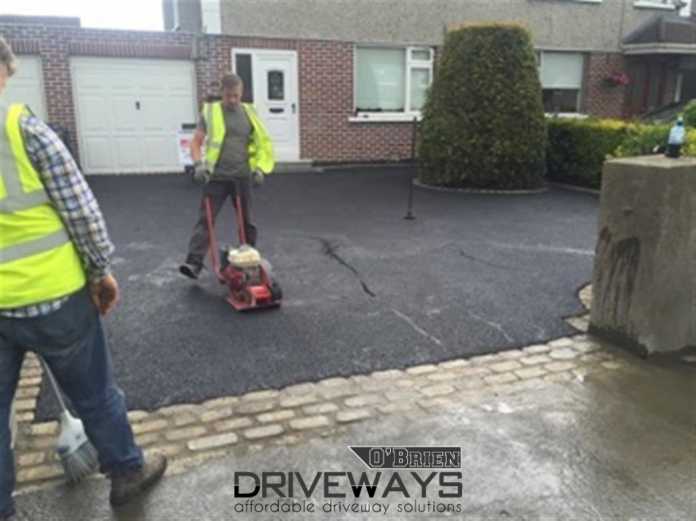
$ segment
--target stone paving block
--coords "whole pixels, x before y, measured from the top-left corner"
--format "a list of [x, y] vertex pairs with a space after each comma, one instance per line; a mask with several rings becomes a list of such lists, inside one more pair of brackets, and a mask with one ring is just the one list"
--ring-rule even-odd
[[[230, 417], [235, 413], [232, 407], [221, 407], [223, 408], [209, 410], [200, 415], [200, 422], [206, 423], [215, 421]], [[240, 410], [241, 408], [244, 406], [240, 406]]]
[[487, 355], [482, 355], [473, 357], [469, 359], [472, 365], [481, 365], [495, 362], [501, 360], [493, 354], [489, 354]]
[[43, 423], [31, 424], [31, 433], [33, 436], [52, 435], [58, 432], [58, 428], [59, 426], [57, 422], [47, 422]]
[[41, 465], [39, 466], [26, 468], [18, 471], [16, 477], [18, 483], [22, 483], [47, 480], [55, 478], [60, 478], [64, 476], [64, 473], [62, 467], [58, 465]]
[[460, 371], [462, 376], [462, 377], [466, 377], [483, 376], [491, 374], [491, 370], [485, 367], [467, 367], [469, 368], [464, 368]]
[[256, 414], [269, 411], [274, 409], [275, 405], [274, 401], [250, 401], [252, 402], [241, 403], [237, 408], [237, 413], [242, 414]]
[[356, 385], [351, 383], [352, 384], [340, 386], [333, 386], [320, 389], [319, 392], [320, 396], [325, 399], [328, 400], [349, 396], [356, 395], [361, 393], [361, 389]]
[[17, 413], [15, 416], [16, 421], [19, 423], [30, 423], [34, 421], [35, 417], [35, 413], [33, 411], [29, 412], [25, 412]]
[[207, 450], [236, 444], [238, 441], [238, 436], [234, 433], [226, 433], [217, 435], [209, 436], [189, 441], [187, 445], [190, 451], [198, 451]]
[[531, 367], [523, 369], [517, 370], [514, 372], [519, 378], [524, 379], [528, 379], [541, 377], [547, 374], [547, 371], [542, 367], [536, 366], [538, 367]]
[[[200, 408], [200, 406], [189, 405], [188, 403], [183, 405], [177, 405], [169, 406], [159, 409], [156, 413], [162, 416], [176, 416], [181, 414], [190, 413], [196, 413]], [[210, 403], [212, 402], [206, 402], [202, 405], [206, 407], [205, 403]], [[219, 404], [217, 405], [223, 406], [223, 404]]]
[[544, 366], [544, 368], [551, 372], [560, 372], [567, 371], [574, 368], [576, 365], [571, 362], [553, 362]]
[[157, 420], [139, 423], [133, 424], [132, 427], [134, 434], [141, 434], [149, 432], [158, 431], [166, 429], [168, 425], [168, 421], [161, 419], [163, 420]]
[[443, 397], [436, 397], [431, 399], [421, 400], [417, 404], [428, 412], [434, 409], [440, 409], [453, 407], [457, 402], [451, 398]]
[[177, 444], [170, 444], [168, 445], [158, 446], [145, 449], [143, 452], [146, 459], [151, 456], [155, 454], [163, 454], [170, 458], [173, 458], [183, 454], [185, 451], [185, 446]]
[[330, 403], [325, 403], [310, 405], [303, 407], [303, 411], [308, 415], [319, 415], [331, 413], [340, 409], [336, 404], [328, 402]]
[[228, 397], [222, 397], [206, 401], [203, 404], [204, 407], [212, 409], [223, 407], [227, 407], [236, 405], [240, 402], [240, 398], [235, 396]]
[[390, 391], [385, 394], [386, 398], [391, 402], [398, 401], [414, 400], [422, 398], [419, 392], [412, 390], [396, 390], [394, 391]]
[[15, 394], [15, 399], [36, 399], [40, 392], [40, 387], [36, 386], [37, 387], [18, 387]]
[[416, 402], [411, 400], [403, 401], [393, 402], [383, 405], [377, 407], [378, 411], [383, 414], [391, 414], [409, 411], [417, 408]]
[[346, 385], [350, 382], [348, 379], [341, 377], [336, 377], [334, 378], [330, 378], [322, 380], [319, 383], [320, 386], [329, 387], [333, 387]]
[[438, 367], [445, 370], [454, 370], [463, 368], [471, 365], [470, 361], [462, 359], [456, 359], [445, 362], [439, 363]]
[[219, 422], [214, 425], [215, 430], [219, 432], [231, 430], [247, 428], [253, 425], [254, 423], [250, 418], [246, 417], [241, 417]]
[[46, 452], [32, 452], [30, 453], [24, 453], [16, 455], [17, 462], [18, 467], [26, 467], [38, 465], [44, 463], [46, 460]]
[[416, 376], [431, 373], [438, 370], [437, 365], [431, 364], [422, 365], [411, 367], [406, 369], [407, 374]]
[[142, 447], [150, 446], [160, 440], [160, 433], [155, 432], [153, 433], [147, 433], [140, 435], [136, 435], [135, 439], [137, 444]]
[[537, 355], [527, 356], [519, 360], [522, 364], [527, 366], [540, 364], [549, 363], [553, 360], [547, 355], [539, 354], [541, 355]]
[[515, 349], [513, 350], [503, 351], [499, 353], [497, 353], [497, 356], [502, 359], [511, 360], [520, 358], [526, 355], [519, 349]]
[[403, 371], [397, 370], [386, 370], [382, 371], [372, 372], [369, 376], [376, 379], [393, 379], [400, 378], [405, 375]]
[[312, 383], [301, 383], [303, 384], [298, 384], [287, 387], [282, 390], [282, 395], [304, 395], [309, 394], [316, 389], [316, 384]]
[[577, 342], [573, 344], [572, 348], [580, 353], [585, 354], [593, 353], [597, 351], [601, 348], [600, 344], [594, 342], [588, 341], [581, 342]]
[[453, 386], [444, 384], [426, 387], [419, 390], [421, 393], [430, 398], [434, 397], [447, 395], [455, 392], [455, 388]]
[[258, 415], [257, 418], [261, 423], [268, 423], [281, 422], [295, 417], [295, 412], [291, 410], [280, 410]]
[[32, 378], [22, 378], [19, 382], [19, 387], [29, 387], [40, 386], [42, 382], [42, 378], [38, 377], [34, 377]]
[[199, 427], [190, 427], [179, 429], [171, 430], [165, 434], [166, 438], [170, 441], [180, 441], [182, 440], [200, 437], [206, 434], [207, 431], [206, 428], [198, 426]]
[[349, 398], [344, 401], [345, 405], [349, 407], [363, 407], [367, 405], [373, 405], [384, 401], [383, 397], [373, 394], [367, 394]]
[[18, 413], [30, 411], [34, 411], [36, 408], [36, 399], [23, 399], [14, 401], [15, 409]]
[[579, 352], [569, 347], [563, 347], [565, 348], [554, 349], [548, 353], [550, 357], [555, 360], [571, 360], [579, 356]]
[[517, 380], [517, 376], [512, 373], [502, 373], [500, 374], [492, 375], [484, 377], [484, 380], [487, 384], [492, 385], [503, 384], [515, 381]]
[[194, 414], [187, 412], [174, 417], [172, 421], [175, 427], [181, 427], [185, 426], [199, 423], [202, 421], [200, 417]]
[[573, 342], [574, 341], [569, 338], [565, 337], [563, 338], [557, 339], [550, 342], [547, 344], [553, 348], [560, 347], [567, 347], [572, 346]]
[[622, 363], [614, 361], [607, 361], [601, 363], [601, 366], [606, 369], [612, 370], [616, 370], [620, 369], [625, 366]]
[[135, 410], [133, 411], [129, 411], [127, 414], [129, 422], [133, 423], [138, 422], [147, 418], [150, 416], [147, 412], [139, 410]]
[[408, 388], [412, 388], [416, 386], [416, 381], [412, 379], [408, 378], [410, 379], [402, 379], [395, 382], [395, 387], [404, 389]]
[[426, 375], [426, 378], [432, 381], [436, 382], [453, 380], [458, 379], [462, 377], [461, 373], [453, 371], [439, 370], [439, 371], [432, 373]]
[[342, 411], [336, 414], [336, 421], [340, 423], [348, 423], [357, 421], [368, 418], [372, 417], [372, 412], [368, 409], [356, 409], [348, 411]]
[[320, 415], [310, 417], [293, 420], [289, 422], [289, 426], [294, 430], [301, 430], [314, 429], [328, 426], [330, 425], [330, 421], [326, 416]]
[[559, 372], [545, 376], [544, 380], [548, 382], [559, 383], [563, 383], [573, 381], [576, 377], [569, 371], [565, 371], [563, 372]]
[[478, 377], [469, 377], [461, 379], [454, 384], [457, 389], [463, 390], [480, 389], [484, 387], [485, 383], [483, 379]]
[[544, 345], [540, 344], [538, 345], [534, 345], [523, 348], [522, 351], [527, 354], [540, 354], [548, 352], [551, 349], [548, 345]]
[[250, 440], [254, 440], [266, 438], [279, 435], [285, 432], [285, 429], [280, 425], [271, 425], [260, 427], [253, 428], [245, 430], [243, 434], [246, 439]]
[[497, 373], [509, 372], [514, 370], [521, 369], [522, 365], [516, 361], [506, 361], [504, 362], [492, 364], [488, 366], [491, 370]]
[[286, 398], [281, 398], [278, 405], [282, 408], [290, 408], [302, 406], [308, 404], [314, 403], [319, 401], [319, 397], [315, 394], [291, 396]]
[[252, 401], [267, 400], [277, 397], [280, 393], [276, 390], [263, 390], [249, 393], [242, 396], [241, 399], [242, 402]]

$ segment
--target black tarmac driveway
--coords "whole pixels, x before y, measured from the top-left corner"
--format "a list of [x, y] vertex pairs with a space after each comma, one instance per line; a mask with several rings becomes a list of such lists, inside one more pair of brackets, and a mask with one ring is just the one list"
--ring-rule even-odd
[[[198, 284], [178, 275], [177, 267], [184, 257], [201, 190], [183, 175], [90, 177], [117, 247], [114, 269], [122, 287], [122, 303], [105, 321], [119, 383], [126, 393], [130, 409], [149, 409], [326, 378], [447, 360], [545, 341], [572, 332], [562, 319], [581, 310], [575, 291], [591, 277], [598, 202], [596, 196], [557, 189], [538, 195], [481, 195], [415, 190], [415, 221], [404, 220], [409, 173], [402, 169], [365, 169], [306, 174], [273, 175], [255, 194], [253, 211], [260, 234], [259, 248], [270, 261], [286, 295], [281, 309], [250, 314], [237, 314], [224, 300], [225, 290], [207, 270]], [[231, 204], [219, 217], [218, 235], [229, 242], [236, 238]], [[53, 405], [42, 392], [38, 417], [51, 416]]]

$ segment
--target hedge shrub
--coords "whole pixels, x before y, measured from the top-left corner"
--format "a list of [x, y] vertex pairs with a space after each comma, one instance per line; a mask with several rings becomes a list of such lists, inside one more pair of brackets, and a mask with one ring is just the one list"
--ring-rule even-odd
[[603, 119], [555, 119], [548, 120], [547, 176], [550, 180], [596, 188], [600, 187], [602, 167], [607, 156], [614, 153], [628, 135], [630, 125], [622, 121]]
[[419, 179], [428, 184], [486, 189], [532, 189], [542, 185], [545, 169], [546, 129], [541, 90], [535, 57], [529, 33], [520, 26], [508, 24], [470, 25], [447, 34], [437, 74], [425, 107], [419, 151], [422, 167]]

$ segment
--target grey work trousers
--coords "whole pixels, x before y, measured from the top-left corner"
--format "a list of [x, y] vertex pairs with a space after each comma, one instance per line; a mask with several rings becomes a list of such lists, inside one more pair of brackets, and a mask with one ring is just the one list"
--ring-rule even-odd
[[198, 220], [195, 224], [190, 242], [186, 262], [198, 266], [202, 265], [209, 247], [209, 236], [207, 222], [205, 202], [207, 196], [210, 200], [214, 226], [217, 216], [229, 196], [236, 208], [236, 197], [239, 192], [245, 228], [246, 241], [250, 246], [255, 246], [257, 239], [257, 228], [250, 222], [251, 204], [251, 177], [233, 179], [215, 180], [208, 183], [204, 186], [200, 206]]

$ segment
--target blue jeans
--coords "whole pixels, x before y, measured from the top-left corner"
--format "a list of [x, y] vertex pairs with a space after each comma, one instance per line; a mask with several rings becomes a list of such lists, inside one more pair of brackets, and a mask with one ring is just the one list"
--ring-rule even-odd
[[11, 405], [16, 389], [25, 352], [32, 349], [45, 359], [84, 425], [88, 437], [98, 451], [101, 472], [114, 475], [141, 467], [143, 463], [142, 451], [135, 443], [133, 433], [128, 421], [124, 395], [113, 380], [111, 358], [105, 340], [100, 318], [87, 290], [83, 289], [71, 296], [58, 311], [41, 317], [20, 319], [0, 317], [0, 517], [12, 513], [14, 509], [12, 495], [15, 485], [15, 466], [11, 446], [9, 423]]

